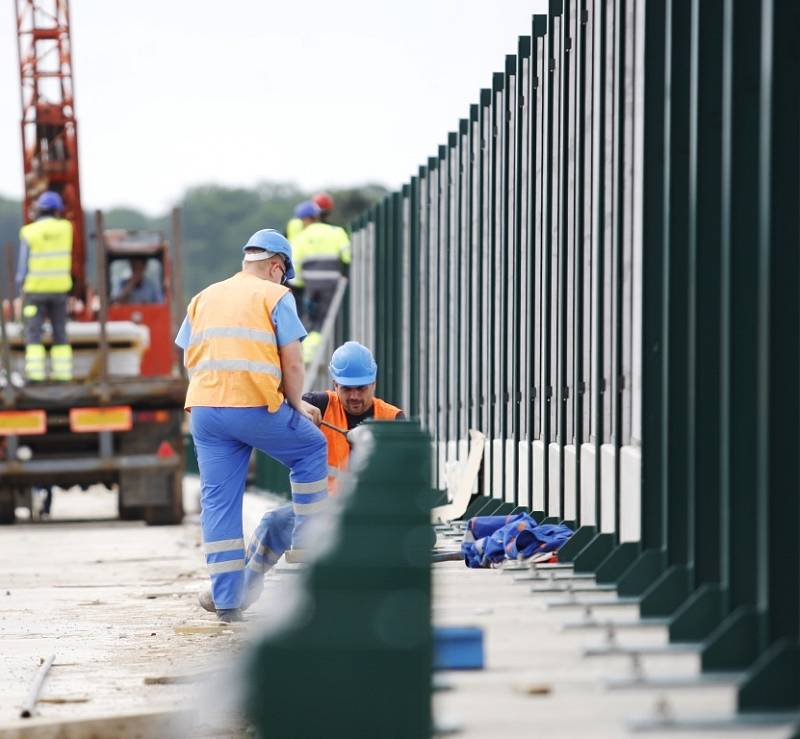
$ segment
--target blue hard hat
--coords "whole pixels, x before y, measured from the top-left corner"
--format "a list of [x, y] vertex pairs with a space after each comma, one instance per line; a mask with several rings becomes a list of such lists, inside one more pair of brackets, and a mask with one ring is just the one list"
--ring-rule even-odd
[[280, 254], [284, 256], [286, 261], [286, 273], [285, 278], [288, 280], [294, 278], [295, 274], [292, 261], [292, 249], [288, 240], [280, 233], [274, 229], [261, 229], [253, 234], [242, 248], [243, 251], [249, 248], [257, 248], [262, 249], [271, 254]]
[[368, 348], [355, 341], [348, 341], [336, 349], [332, 354], [329, 366], [329, 371], [332, 378], [337, 384], [347, 387], [353, 387], [371, 384], [376, 381], [377, 371], [377, 365], [371, 352]]
[[64, 211], [64, 205], [62, 197], [57, 193], [53, 191], [44, 191], [39, 197], [36, 202], [36, 206], [39, 210], [58, 211]]
[[321, 211], [319, 206], [312, 201], [304, 201], [296, 206], [294, 212], [294, 217], [302, 219], [316, 217], [320, 215]]

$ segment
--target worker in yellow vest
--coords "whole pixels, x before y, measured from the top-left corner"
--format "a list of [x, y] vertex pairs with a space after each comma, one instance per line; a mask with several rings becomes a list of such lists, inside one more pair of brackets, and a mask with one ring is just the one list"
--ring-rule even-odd
[[[320, 208], [312, 201], [304, 201], [295, 206], [293, 217], [287, 223], [285, 233], [288, 240], [292, 243], [294, 238], [310, 223], [320, 215]], [[295, 261], [298, 256], [295, 254]]]
[[[304, 318], [309, 330], [308, 339], [303, 348], [305, 362], [310, 362], [321, 341], [320, 333], [341, 276], [347, 272], [351, 259], [351, 249], [349, 237], [343, 228], [329, 224], [320, 220], [323, 214], [327, 216], [328, 210], [320, 208], [320, 214], [297, 235], [292, 244], [296, 254], [300, 284], [304, 287], [305, 308]], [[316, 197], [324, 196], [324, 204], [332, 208], [334, 203], [329, 195], [322, 193]]]
[[[329, 369], [333, 385], [333, 391], [308, 393], [303, 396], [304, 406], [318, 425], [322, 422], [321, 429], [327, 443], [328, 478], [329, 494], [336, 495], [338, 483], [349, 464], [350, 446], [345, 434], [367, 419], [384, 420], [398, 420], [406, 418], [401, 409], [375, 397], [377, 366], [370, 349], [356, 342], [350, 340], [335, 350], [330, 360]], [[262, 519], [250, 540], [247, 551], [248, 571], [258, 572], [259, 576], [249, 577], [243, 603], [244, 609], [257, 600], [263, 588], [263, 577], [278, 561], [291, 544], [291, 536], [295, 515], [291, 505], [285, 505], [268, 512]], [[206, 610], [214, 611], [214, 602], [211, 591], [200, 594], [199, 602]]]
[[[317, 220], [320, 213], [319, 207], [311, 201], [304, 201], [296, 206], [294, 213], [295, 217], [287, 224], [287, 238], [292, 245], [294, 264], [298, 264], [299, 251], [296, 247], [297, 238], [304, 228]], [[296, 275], [288, 284], [295, 298], [300, 316], [302, 321], [307, 324], [304, 281], [299, 273], [299, 267], [296, 266]], [[308, 337], [304, 343], [304, 354], [307, 350], [305, 347]]]
[[307, 540], [309, 521], [326, 507], [327, 495], [326, 441], [301, 399], [304, 371], [300, 343], [306, 334], [297, 314], [292, 295], [284, 283], [294, 275], [291, 246], [281, 234], [270, 228], [255, 232], [243, 247], [244, 255], [241, 272], [202, 291], [192, 299], [175, 342], [182, 348], [190, 380], [184, 407], [191, 412], [191, 428], [200, 471], [203, 545], [211, 581], [210, 608], [222, 622], [241, 620], [241, 602], [250, 579], [261, 576], [261, 560], [244, 553], [242, 503], [251, 452], [255, 447], [290, 468], [292, 525], [287, 532], [287, 546], [302, 548]]
[[60, 194], [46, 190], [36, 201], [37, 219], [20, 229], [20, 248], [16, 278], [17, 286], [23, 295], [23, 317], [25, 321], [26, 339], [25, 370], [28, 381], [41, 382], [47, 378], [46, 363], [46, 350], [42, 340], [44, 321], [49, 318], [52, 329], [52, 343], [50, 353], [50, 379], [57, 381], [70, 381], [72, 377], [72, 349], [66, 333], [68, 294], [72, 287], [72, 260], [73, 228], [71, 222], [63, 217], [64, 204]]

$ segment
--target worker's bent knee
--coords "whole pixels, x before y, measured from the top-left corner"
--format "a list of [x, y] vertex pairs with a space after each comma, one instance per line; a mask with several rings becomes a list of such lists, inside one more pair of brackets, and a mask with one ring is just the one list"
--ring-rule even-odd
[[264, 514], [260, 524], [270, 531], [281, 531], [294, 525], [294, 512], [291, 504], [285, 504]]
[[317, 426], [307, 419], [303, 419], [302, 430], [302, 445], [306, 454], [312, 454], [322, 453], [327, 457], [327, 442], [325, 436]]

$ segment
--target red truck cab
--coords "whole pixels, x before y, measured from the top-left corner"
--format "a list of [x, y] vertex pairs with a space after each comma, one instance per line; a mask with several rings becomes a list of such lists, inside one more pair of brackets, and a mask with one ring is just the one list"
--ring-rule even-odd
[[175, 355], [172, 332], [171, 278], [168, 245], [161, 233], [150, 231], [131, 231], [120, 229], [108, 229], [104, 231], [107, 253], [109, 301], [108, 321], [130, 321], [148, 327], [150, 335], [149, 346], [141, 358], [141, 376], [165, 376], [172, 372]]

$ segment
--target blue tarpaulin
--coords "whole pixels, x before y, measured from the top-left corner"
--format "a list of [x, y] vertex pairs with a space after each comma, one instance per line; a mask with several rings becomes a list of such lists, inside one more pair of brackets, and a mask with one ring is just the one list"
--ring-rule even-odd
[[469, 520], [465, 540], [460, 548], [466, 565], [471, 568], [484, 568], [507, 559], [513, 560], [530, 557], [541, 552], [556, 551], [569, 539], [573, 532], [569, 527], [559, 524], [538, 524], [529, 514], [522, 513], [512, 516], [495, 516], [475, 517]]

